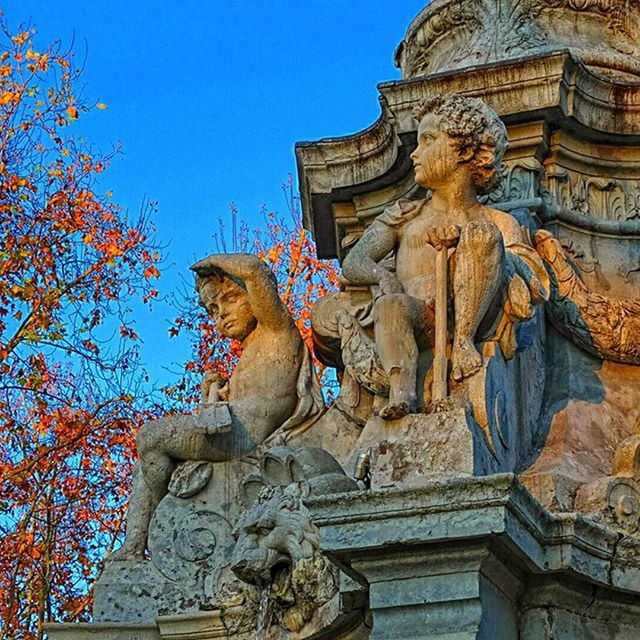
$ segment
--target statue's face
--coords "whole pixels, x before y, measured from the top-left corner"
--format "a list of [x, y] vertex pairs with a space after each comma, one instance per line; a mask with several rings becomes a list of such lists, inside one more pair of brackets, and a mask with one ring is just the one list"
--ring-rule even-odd
[[214, 319], [218, 328], [223, 336], [243, 341], [247, 338], [256, 327], [257, 321], [250, 304], [247, 293], [244, 289], [231, 280], [225, 279], [221, 282], [213, 281], [204, 284], [200, 291], [201, 302]]
[[414, 165], [416, 183], [426, 188], [434, 190], [447, 184], [450, 178], [456, 170], [460, 161], [459, 155], [454, 142], [450, 136], [444, 132], [441, 126], [441, 118], [433, 114], [427, 114], [420, 122], [418, 130], [418, 146], [410, 156]]

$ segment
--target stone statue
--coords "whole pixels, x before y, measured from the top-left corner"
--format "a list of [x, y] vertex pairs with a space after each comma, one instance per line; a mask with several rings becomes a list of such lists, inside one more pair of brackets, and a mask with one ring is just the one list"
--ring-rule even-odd
[[[483, 359], [474, 343], [489, 339], [498, 340], [506, 358], [512, 358], [516, 349], [514, 326], [517, 321], [533, 317], [533, 305], [548, 297], [548, 279], [541, 261], [534, 249], [525, 243], [520, 226], [513, 216], [480, 203], [477, 195], [490, 192], [499, 183], [501, 161], [507, 145], [505, 128], [496, 113], [479, 100], [458, 95], [449, 95], [421, 102], [413, 113], [419, 121], [417, 149], [411, 154], [417, 184], [431, 191], [431, 197], [416, 201], [401, 200], [384, 211], [368, 228], [343, 261], [343, 275], [352, 284], [374, 286], [373, 329], [376, 355], [371, 357], [373, 375], [362, 376], [361, 382], [372, 389], [371, 380], [388, 379], [388, 401], [378, 414], [385, 419], [397, 419], [418, 409], [417, 376], [419, 351], [434, 348], [436, 277], [436, 258], [438, 251], [448, 251], [451, 275], [450, 302], [453, 307], [453, 341], [451, 353], [451, 376], [457, 383], [472, 376], [482, 367]], [[345, 306], [337, 300], [315, 316], [314, 329], [320, 335], [329, 333], [327, 316], [333, 306], [333, 322], [341, 342], [343, 360], [357, 360], [362, 371], [362, 357], [354, 358], [345, 344], [353, 344], [354, 324], [344, 320]], [[366, 342], [363, 334], [357, 342], [360, 346]], [[386, 259], [390, 254], [394, 257], [390, 265]]]
[[255, 256], [247, 254], [221, 254], [211, 256], [192, 266], [201, 303], [214, 318], [222, 335], [242, 342], [244, 350], [229, 380], [225, 381], [215, 374], [206, 374], [203, 383], [203, 403], [198, 416], [168, 416], [145, 424], [137, 435], [136, 442], [140, 461], [129, 509], [126, 540], [122, 548], [112, 555], [111, 560], [143, 559], [150, 521], [155, 508], [166, 494], [176, 464], [185, 461], [222, 462], [249, 454], [278, 429], [285, 438], [303, 428], [324, 409], [322, 396], [308, 351], [288, 310], [278, 296], [276, 278], [269, 268]]

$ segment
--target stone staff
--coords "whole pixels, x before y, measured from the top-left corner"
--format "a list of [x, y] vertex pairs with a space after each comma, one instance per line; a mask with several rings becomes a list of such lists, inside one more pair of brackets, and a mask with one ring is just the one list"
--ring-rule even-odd
[[435, 402], [443, 400], [448, 396], [447, 381], [447, 370], [448, 366], [447, 355], [447, 303], [448, 281], [448, 247], [443, 244], [437, 249], [436, 262], [436, 284], [435, 307], [435, 330], [432, 399]]

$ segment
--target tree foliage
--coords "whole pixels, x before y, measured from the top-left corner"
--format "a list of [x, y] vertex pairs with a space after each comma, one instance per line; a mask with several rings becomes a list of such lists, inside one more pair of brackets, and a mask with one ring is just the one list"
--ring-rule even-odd
[[[148, 303], [158, 295], [154, 288], [160, 257], [153, 243], [149, 206], [133, 221], [97, 187], [97, 181], [113, 154], [98, 154], [76, 134], [75, 121], [90, 110], [107, 108], [101, 103], [90, 105], [74, 93], [80, 73], [71, 54], [56, 44], [38, 52], [31, 29], [11, 34], [0, 20], [0, 618], [0, 639], [30, 640], [43, 637], [44, 623], [50, 620], [89, 620], [92, 598], [91, 588], [105, 554], [115, 546], [122, 532], [135, 452], [133, 435], [144, 420], [161, 412], [159, 405], [150, 406], [148, 380], [141, 367], [130, 307], [136, 299]], [[317, 260], [313, 243], [301, 225], [298, 202], [290, 179], [285, 188], [289, 210], [284, 216], [264, 210], [264, 229], [252, 233], [232, 208], [229, 250], [255, 252], [276, 271], [283, 300], [287, 303], [305, 339], [310, 340], [309, 315], [313, 300], [338, 285], [335, 265]], [[213, 368], [229, 375], [241, 346], [222, 339], [190, 289], [169, 333], [188, 337], [194, 352], [165, 391], [164, 410], [189, 411], [198, 398], [202, 372]], [[222, 221], [212, 250], [227, 251], [225, 230]]]
[[153, 299], [159, 257], [152, 244], [148, 208], [133, 222], [95, 186], [111, 156], [95, 153], [74, 134], [74, 122], [92, 107], [73, 94], [80, 73], [71, 54], [55, 44], [40, 52], [36, 49], [33, 29], [12, 34], [0, 24], [0, 592], [0, 638], [41, 638], [44, 623], [55, 613], [74, 619], [88, 616], [90, 600], [87, 590], [103, 553], [115, 542], [128, 489], [121, 479], [129, 477], [133, 453], [132, 426], [142, 418], [133, 400], [142, 376], [139, 367], [135, 333], [127, 306], [132, 298]]

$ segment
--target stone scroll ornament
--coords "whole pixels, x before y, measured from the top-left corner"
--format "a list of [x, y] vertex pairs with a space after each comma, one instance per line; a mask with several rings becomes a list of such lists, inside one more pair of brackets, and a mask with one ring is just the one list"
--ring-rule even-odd
[[[155, 509], [169, 491], [180, 497], [194, 496], [209, 479], [209, 464], [247, 458], [254, 455], [258, 447], [268, 446], [265, 442], [286, 441], [311, 425], [324, 409], [323, 398], [310, 355], [286, 306], [279, 298], [275, 276], [267, 266], [255, 256], [247, 254], [222, 254], [210, 256], [192, 266], [201, 303], [214, 319], [222, 335], [242, 342], [244, 349], [235, 369], [227, 381], [214, 374], [208, 374], [203, 381], [203, 403], [195, 415], [169, 416], [145, 424], [137, 435], [136, 442], [140, 461], [128, 512], [126, 538], [124, 546], [111, 556], [110, 560], [143, 560], [150, 524]], [[171, 477], [179, 464], [182, 468], [178, 477]]]
[[[419, 123], [417, 148], [411, 155], [417, 184], [431, 192], [430, 198], [415, 200], [400, 200], [383, 211], [366, 230], [343, 261], [343, 276], [350, 285], [371, 287], [371, 301], [355, 305], [348, 289], [320, 302], [311, 317], [318, 357], [353, 377], [375, 396], [388, 398], [376, 411], [382, 419], [391, 420], [421, 411], [428, 403], [418, 391], [420, 353], [433, 352], [431, 400], [442, 400], [447, 394], [448, 358], [452, 382], [459, 385], [479, 372], [483, 366], [482, 343], [496, 341], [506, 359], [514, 358], [517, 350], [516, 325], [534, 316], [534, 306], [548, 298], [548, 275], [538, 254], [527, 242], [515, 217], [483, 204], [478, 198], [495, 190], [501, 181], [501, 164], [507, 144], [506, 129], [497, 114], [480, 100], [452, 94], [422, 101], [413, 113]], [[450, 360], [446, 342], [452, 333]]]
[[535, 234], [536, 247], [548, 270], [551, 282], [551, 293], [549, 302], [546, 306], [547, 316], [555, 328], [578, 347], [599, 358], [629, 364], [640, 365], [640, 299], [632, 300], [619, 299], [605, 296], [589, 291], [581, 276], [579, 269], [572, 261], [563, 248], [559, 240], [548, 231], [542, 230]]
[[[235, 526], [233, 534], [236, 541], [231, 556], [230, 572], [222, 580], [210, 607], [222, 609], [244, 605], [244, 616], [263, 630], [273, 622], [286, 632], [299, 633], [311, 622], [317, 612], [338, 593], [338, 571], [320, 551], [319, 532], [302, 500], [308, 496], [347, 492], [359, 489], [356, 482], [346, 476], [338, 462], [322, 448], [293, 448], [284, 446], [270, 449], [261, 460], [259, 472], [249, 475], [243, 482], [243, 499], [246, 509]], [[262, 594], [262, 610], [256, 607]]]

